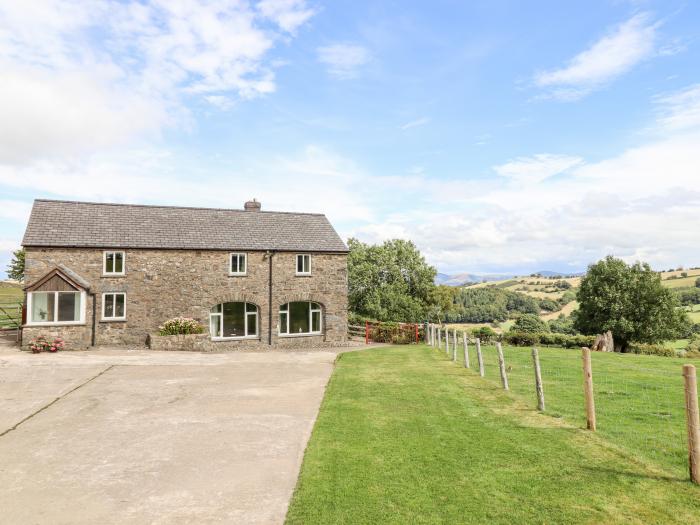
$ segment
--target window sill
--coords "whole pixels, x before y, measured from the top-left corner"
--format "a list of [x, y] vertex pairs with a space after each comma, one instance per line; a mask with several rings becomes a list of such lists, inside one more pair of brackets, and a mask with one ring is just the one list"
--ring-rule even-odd
[[210, 337], [210, 340], [215, 342], [222, 341], [220, 342], [227, 341], [234, 341], [249, 340], [247, 341], [254, 340], [260, 340], [260, 336], [241, 336], [239, 337]]
[[313, 275], [310, 273], [295, 273], [295, 276], [300, 277], [310, 277]]
[[125, 277], [125, 273], [113, 273], [107, 274], [103, 273], [101, 276], [102, 278], [121, 277]]
[[32, 327], [50, 327], [73, 326], [86, 326], [86, 323], [83, 321], [74, 321], [72, 322], [37, 322], [27, 323], [22, 326], [31, 328]]
[[318, 336], [324, 335], [321, 333], [323, 332], [312, 332], [311, 333], [307, 333], [285, 334], [278, 334], [278, 337], [283, 338], [307, 337]]
[[124, 318], [112, 318], [100, 319], [99, 323], [112, 323], [119, 322], [123, 323], [127, 320], [124, 316]]
[[246, 277], [247, 275], [247, 273], [229, 273], [228, 276], [231, 277]]

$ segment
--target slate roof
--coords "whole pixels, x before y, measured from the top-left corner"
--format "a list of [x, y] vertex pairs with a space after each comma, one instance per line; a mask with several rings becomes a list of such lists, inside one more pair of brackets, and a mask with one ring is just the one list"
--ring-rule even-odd
[[321, 214], [260, 211], [99, 203], [36, 199], [34, 203], [22, 244], [26, 247], [71, 247], [230, 250], [263, 250], [329, 252], [348, 252], [346, 246], [325, 216]]

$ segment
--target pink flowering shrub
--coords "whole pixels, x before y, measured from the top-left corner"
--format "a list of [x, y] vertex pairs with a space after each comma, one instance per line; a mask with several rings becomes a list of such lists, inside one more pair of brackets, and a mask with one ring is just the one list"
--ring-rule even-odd
[[204, 327], [197, 321], [191, 318], [177, 317], [169, 320], [159, 327], [159, 335], [165, 336], [166, 335], [195, 334], [203, 333]]
[[38, 353], [46, 351], [51, 352], [56, 352], [65, 348], [65, 343], [63, 339], [58, 337], [52, 340], [47, 339], [45, 336], [38, 336], [31, 340], [29, 344], [30, 350], [34, 353]]

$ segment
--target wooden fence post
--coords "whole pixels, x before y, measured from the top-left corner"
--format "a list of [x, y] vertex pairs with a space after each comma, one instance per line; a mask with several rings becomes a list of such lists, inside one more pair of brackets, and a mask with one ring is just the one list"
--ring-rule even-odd
[[536, 392], [538, 403], [537, 407], [539, 411], [545, 411], [545, 402], [542, 382], [540, 365], [538, 352], [537, 348], [533, 347], [532, 351], [533, 365], [534, 363], [535, 379]]
[[497, 350], [498, 356], [499, 368], [502, 384], [504, 390], [509, 390], [508, 381], [505, 366], [504, 356], [503, 354], [501, 342], [497, 342]]
[[452, 362], [455, 363], [457, 362], [457, 329], [455, 328], [452, 332]]
[[485, 376], [484, 366], [483, 362], [483, 358], [481, 349], [480, 338], [476, 338], [476, 344], [477, 358], [480, 376], [483, 377]]
[[437, 330], [437, 348], [440, 349], [441, 349], [442, 345], [441, 336], [442, 338], [441, 329], [438, 325]]
[[365, 323], [365, 344], [369, 344], [369, 323], [367, 320]]
[[470, 368], [469, 356], [468, 349], [468, 340], [467, 333], [463, 332], [464, 357], [464, 364], [465, 368]]
[[445, 328], [445, 351], [446, 355], [449, 355], [449, 330], [446, 326]]
[[590, 348], [582, 348], [584, 384], [585, 403], [587, 423], [587, 428], [592, 431], [596, 431], [596, 418], [594, 398], [592, 374], [591, 353]]
[[687, 424], [688, 442], [689, 471], [691, 481], [700, 485], [700, 412], [698, 406], [698, 399], [696, 369], [694, 365], [686, 363], [683, 367], [683, 372], [685, 387], [686, 415]]

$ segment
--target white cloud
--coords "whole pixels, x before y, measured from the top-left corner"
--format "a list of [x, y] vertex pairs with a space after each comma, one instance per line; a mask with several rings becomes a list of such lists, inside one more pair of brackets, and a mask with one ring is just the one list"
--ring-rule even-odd
[[261, 14], [265, 17], [275, 21], [280, 28], [289, 33], [293, 33], [316, 13], [314, 9], [307, 6], [305, 0], [263, 0], [258, 3], [257, 7]]
[[45, 0], [41, 2], [5, 2], [0, 5], [0, 69], [4, 74], [0, 86], [0, 162], [20, 163], [43, 156], [80, 154], [137, 140], [156, 138], [163, 128], [174, 125], [185, 128], [191, 126], [192, 118], [185, 104], [185, 97], [201, 96], [220, 109], [228, 109], [236, 99], [247, 99], [273, 92], [276, 88], [270, 52], [281, 38], [285, 38], [314, 14], [303, 0], [269, 0], [252, 7], [247, 1], [216, 1], [194, 0], [141, 2], [133, 1], [84, 2], [77, 0]]
[[423, 117], [410, 121], [400, 126], [401, 130], [405, 131], [412, 128], [423, 126], [429, 123], [430, 119], [427, 117]]
[[493, 168], [499, 175], [518, 183], [537, 183], [554, 176], [562, 173], [574, 167], [579, 165], [583, 162], [582, 158], [573, 156], [552, 154], [537, 154], [530, 157], [520, 157]]
[[328, 67], [328, 72], [337, 78], [344, 79], [353, 78], [357, 76], [359, 68], [367, 63], [370, 59], [370, 55], [368, 50], [362, 46], [355, 44], [341, 43], [331, 45], [317, 48], [318, 60]]
[[659, 116], [656, 122], [660, 128], [665, 131], [675, 131], [693, 128], [700, 127], [700, 84], [694, 84], [679, 91], [655, 98], [659, 108]]
[[652, 21], [649, 13], [640, 13], [615, 28], [584, 51], [575, 56], [563, 68], [536, 73], [534, 80], [536, 85], [550, 90], [548, 95], [565, 100], [578, 99], [627, 72], [644, 60], [654, 55], [659, 23]]

